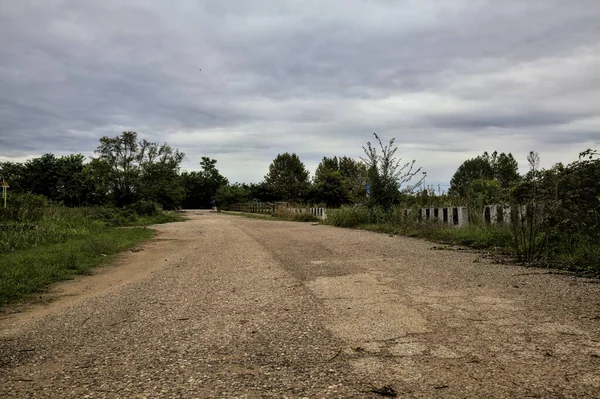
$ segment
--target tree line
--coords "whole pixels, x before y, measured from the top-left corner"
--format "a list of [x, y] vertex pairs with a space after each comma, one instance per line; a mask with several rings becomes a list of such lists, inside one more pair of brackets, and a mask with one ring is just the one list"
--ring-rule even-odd
[[123, 208], [144, 201], [158, 203], [165, 209], [210, 207], [213, 199], [222, 207], [232, 203], [252, 201], [284, 201], [305, 204], [318, 204], [332, 208], [352, 204], [358, 204], [388, 208], [396, 204], [429, 206], [464, 205], [480, 207], [486, 204], [528, 200], [526, 194], [536, 186], [536, 195], [548, 195], [549, 187], [553, 187], [554, 197], [562, 203], [573, 203], [573, 198], [584, 198], [577, 207], [594, 208], [598, 194], [598, 151], [589, 150], [581, 155], [582, 159], [568, 165], [558, 164], [548, 170], [540, 170], [539, 165], [531, 168], [530, 173], [520, 176], [517, 162], [511, 153], [485, 152], [481, 155], [463, 162], [454, 173], [447, 193], [438, 192], [431, 186], [424, 187], [422, 168], [417, 166], [415, 160], [405, 161], [398, 155], [398, 147], [393, 139], [385, 145], [376, 133], [374, 143], [368, 142], [363, 147], [364, 156], [357, 160], [346, 156], [324, 157], [319, 164], [313, 178], [297, 154], [288, 152], [277, 155], [271, 163], [263, 180], [257, 183], [231, 183], [218, 170], [216, 160], [203, 156], [200, 161], [200, 171], [180, 171], [185, 154], [165, 143], [161, 144], [138, 138], [137, 132], [126, 131], [115, 137], [102, 137], [94, 155], [89, 161], [80, 153], [59, 157], [49, 154], [20, 163], [0, 162], [0, 176], [11, 184], [11, 193], [34, 193], [68, 206], [110, 205]]

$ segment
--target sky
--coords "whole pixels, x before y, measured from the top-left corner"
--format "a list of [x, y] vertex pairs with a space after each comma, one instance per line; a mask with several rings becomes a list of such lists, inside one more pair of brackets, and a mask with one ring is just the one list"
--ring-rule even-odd
[[580, 151], [600, 147], [600, 0], [343, 0], [331, 1], [240, 0], [198, 1], [126, 0], [113, 1], [59, 0], [0, 0], [0, 160], [21, 161], [50, 152], [60, 156], [78, 152], [91, 157], [102, 136], [116, 137], [123, 131], [136, 131], [141, 138], [175, 146], [186, 154], [183, 169], [198, 170], [202, 155], [217, 159], [217, 167], [232, 182], [259, 182], [276, 154], [296, 152], [312, 175], [323, 156], [363, 156], [362, 148], [375, 131], [386, 142], [395, 137], [399, 155], [406, 161], [413, 160], [427, 172], [427, 183], [445, 188], [461, 162], [487, 151], [512, 152], [524, 172], [528, 151], [538, 151], [543, 167], [575, 161]]

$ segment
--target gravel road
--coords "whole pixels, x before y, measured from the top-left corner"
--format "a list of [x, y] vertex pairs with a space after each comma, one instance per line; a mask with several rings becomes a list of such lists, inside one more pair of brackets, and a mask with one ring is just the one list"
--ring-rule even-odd
[[101, 268], [96, 274], [58, 285], [51, 293], [56, 300], [15, 313], [7, 312], [0, 318], [0, 398], [382, 398], [370, 390], [387, 386], [401, 398], [513, 398], [520, 397], [563, 398], [567, 397], [600, 398], [600, 286], [599, 281], [551, 273], [543, 269], [491, 264], [474, 251], [438, 250], [428, 241], [304, 223], [281, 222], [191, 210], [188, 221], [157, 226], [158, 237], [123, 255], [111, 266]]

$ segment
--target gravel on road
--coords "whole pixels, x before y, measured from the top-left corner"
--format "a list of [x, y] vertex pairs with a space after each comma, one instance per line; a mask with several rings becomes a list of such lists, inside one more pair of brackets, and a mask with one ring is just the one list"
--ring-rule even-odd
[[0, 316], [0, 398], [377, 398], [395, 392], [399, 398], [466, 397], [497, 398], [531, 397], [550, 398], [600, 397], [600, 285], [597, 280], [554, 274], [542, 269], [492, 264], [471, 251], [440, 250], [428, 241], [306, 223], [272, 221], [190, 210], [186, 222], [155, 226], [159, 233], [153, 240], [121, 256], [114, 265], [56, 287], [53, 302]]

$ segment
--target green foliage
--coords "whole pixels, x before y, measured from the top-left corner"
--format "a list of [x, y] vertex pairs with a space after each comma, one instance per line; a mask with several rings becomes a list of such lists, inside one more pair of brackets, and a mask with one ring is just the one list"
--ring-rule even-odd
[[593, 151], [589, 150], [580, 154], [580, 159], [566, 166], [559, 164], [548, 170], [538, 170], [539, 158], [533, 151], [529, 156], [530, 170], [521, 183], [514, 186], [511, 191], [512, 215], [512, 224], [514, 239], [514, 245], [522, 259], [527, 262], [536, 261], [555, 263], [556, 261], [569, 267], [583, 270], [600, 269], [600, 257], [590, 257], [589, 254], [597, 254], [600, 250], [600, 159], [589, 158]]
[[[48, 243], [42, 246], [36, 246], [21, 250], [8, 253], [0, 253], [0, 306], [20, 299], [30, 294], [44, 291], [51, 283], [71, 278], [77, 274], [88, 274], [91, 268], [104, 262], [117, 252], [131, 247], [141, 241], [151, 237], [154, 231], [147, 229], [106, 229], [89, 226], [90, 228], [84, 233], [70, 235], [69, 239], [52, 244]], [[54, 231], [64, 231], [65, 227], [58, 228]]]
[[42, 290], [52, 282], [69, 278], [75, 274], [87, 273], [90, 268], [106, 260], [108, 256], [151, 236], [154, 232], [149, 229], [121, 229], [116, 226], [134, 226], [168, 222], [181, 220], [176, 214], [159, 211], [156, 204], [148, 201], [140, 201], [132, 205], [129, 209], [104, 206], [84, 208], [70, 208], [49, 203], [44, 197], [31, 194], [12, 194], [8, 209], [0, 211], [0, 305], [20, 298], [28, 294]]
[[[502, 188], [508, 188], [519, 180], [518, 165], [512, 154], [499, 153], [495, 152], [490, 156], [486, 151], [483, 155], [467, 160], [461, 164], [451, 179], [449, 193], [450, 195], [465, 198], [469, 195], [469, 186], [476, 180], [494, 180], [498, 182]], [[492, 202], [498, 201], [498, 199]]]
[[58, 158], [51, 154], [45, 154], [40, 157], [27, 160], [24, 164], [8, 163], [0, 163], [0, 175], [6, 179], [10, 186], [10, 191], [16, 193], [31, 193], [44, 196], [50, 200], [63, 203], [68, 206], [77, 206], [87, 203], [92, 187], [83, 174], [85, 157], [80, 154], [74, 154]]
[[244, 203], [250, 200], [250, 194], [249, 190], [240, 184], [237, 183], [232, 185], [225, 185], [220, 187], [216, 192], [214, 197], [219, 207], [225, 208], [232, 204], [240, 203]]
[[98, 156], [90, 168], [90, 179], [101, 187], [101, 191], [107, 194], [109, 199], [112, 204], [120, 207], [132, 204], [138, 200], [143, 199], [159, 202], [166, 208], [173, 208], [183, 199], [184, 193], [178, 178], [179, 167], [183, 159], [184, 154], [165, 143], [161, 145], [144, 140], [138, 141], [136, 132], [127, 131], [114, 138], [104, 137], [100, 138], [100, 145], [95, 152]]
[[359, 202], [364, 202], [366, 194], [365, 190], [366, 176], [366, 168], [364, 164], [347, 157], [336, 157], [330, 158], [324, 157], [318, 166], [315, 175], [313, 190], [311, 198], [314, 203], [323, 203], [330, 207], [339, 207], [340, 205]]
[[342, 206], [341, 208], [334, 210], [330, 210], [328, 213], [327, 223], [339, 227], [357, 227], [361, 225], [375, 223], [385, 223], [386, 219], [386, 212], [380, 207], [374, 207], [370, 208], [365, 206]]
[[280, 219], [292, 221], [305, 222], [316, 222], [320, 220], [320, 219], [308, 212], [292, 212], [285, 208], [282, 208], [277, 210], [273, 216]]
[[276, 199], [287, 201], [302, 201], [306, 196], [310, 188], [309, 174], [304, 165], [296, 154], [290, 154], [286, 152], [277, 156], [273, 161], [269, 167], [269, 171], [265, 178], [265, 185]]
[[[203, 171], [197, 172], [185, 172], [181, 175], [181, 179], [185, 192], [185, 199], [183, 203], [184, 207], [189, 209], [208, 208], [211, 206], [211, 199], [215, 199], [217, 193], [220, 188], [225, 186], [229, 183], [226, 178], [220, 174], [216, 167], [217, 161], [206, 157], [202, 157], [201, 166]], [[222, 206], [218, 201], [217, 206]]]
[[374, 136], [378, 142], [381, 153], [369, 142], [363, 149], [366, 156], [363, 160], [365, 162], [367, 171], [367, 181], [370, 185], [370, 205], [381, 206], [387, 209], [399, 201], [400, 195], [400, 190], [403, 184], [408, 183], [416, 175], [420, 172], [422, 168], [415, 169], [415, 160], [402, 164], [402, 159], [395, 156], [399, 148], [394, 145], [396, 139], [392, 138], [387, 146], [383, 145], [378, 135], [374, 132]]
[[498, 248], [506, 251], [510, 251], [512, 247], [512, 241], [513, 239], [510, 228], [506, 226], [491, 226], [469, 225], [459, 229], [451, 227], [446, 227], [430, 229], [423, 237], [442, 243], [449, 244], [462, 245], [480, 249], [489, 248]]
[[49, 205], [49, 201], [44, 196], [27, 193], [22, 194], [9, 192], [7, 196], [7, 208], [0, 208], [0, 223], [11, 222], [29, 223], [38, 221], [42, 219], [46, 209]]

